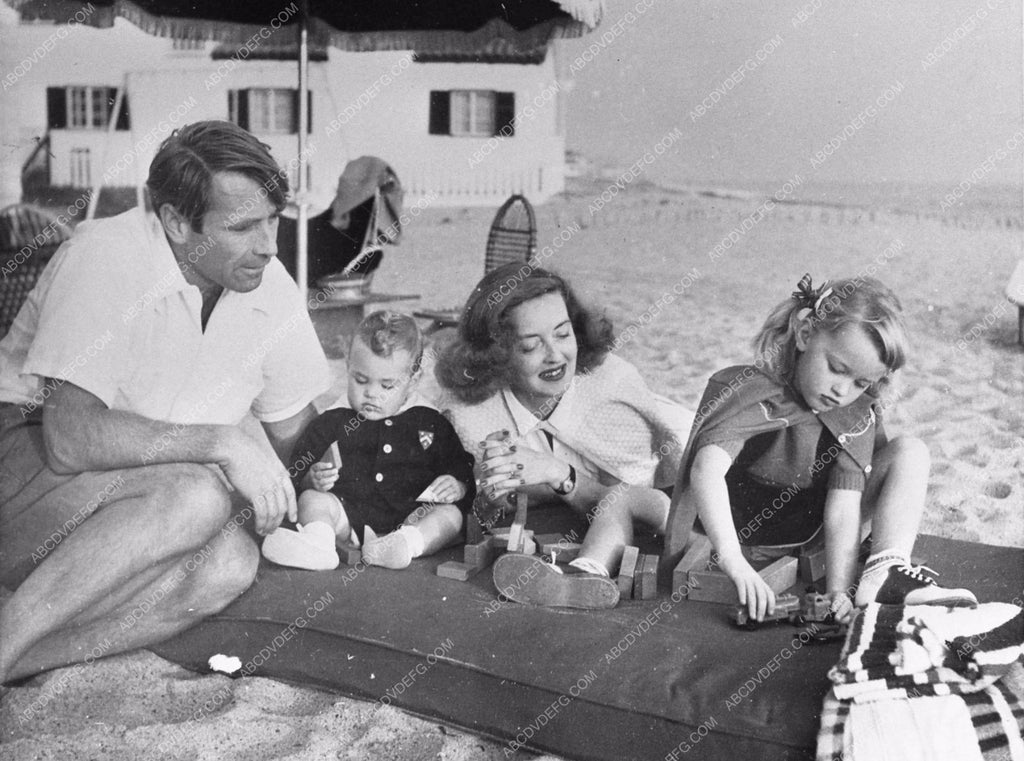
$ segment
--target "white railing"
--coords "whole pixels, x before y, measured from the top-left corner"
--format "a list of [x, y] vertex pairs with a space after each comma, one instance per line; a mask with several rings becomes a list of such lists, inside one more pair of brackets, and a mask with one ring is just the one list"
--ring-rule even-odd
[[472, 173], [450, 169], [439, 163], [405, 168], [399, 171], [405, 191], [411, 201], [426, 197], [436, 197], [435, 204], [445, 206], [466, 206], [499, 204], [513, 194], [522, 194], [535, 203], [541, 203], [564, 189], [564, 178], [559, 167], [534, 166], [519, 168], [503, 168], [481, 169]]

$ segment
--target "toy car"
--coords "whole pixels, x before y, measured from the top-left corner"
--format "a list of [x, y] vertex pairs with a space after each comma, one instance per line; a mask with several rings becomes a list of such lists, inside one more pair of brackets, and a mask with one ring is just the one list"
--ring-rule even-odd
[[777, 596], [773, 613], [765, 616], [764, 620], [759, 622], [749, 616], [746, 606], [737, 607], [734, 618], [734, 623], [749, 630], [755, 630], [765, 623], [777, 621], [787, 621], [795, 625], [800, 625], [810, 622], [825, 622], [829, 613], [830, 605], [829, 598], [812, 589], [807, 590], [803, 596], [799, 597], [793, 594], [784, 593]]

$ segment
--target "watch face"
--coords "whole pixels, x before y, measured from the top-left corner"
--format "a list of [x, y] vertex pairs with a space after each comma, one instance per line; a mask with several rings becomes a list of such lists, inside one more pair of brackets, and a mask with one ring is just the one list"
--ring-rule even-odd
[[568, 477], [562, 481], [557, 490], [558, 494], [568, 494], [575, 486], [576, 473], [574, 468], [570, 465], [570, 472]]

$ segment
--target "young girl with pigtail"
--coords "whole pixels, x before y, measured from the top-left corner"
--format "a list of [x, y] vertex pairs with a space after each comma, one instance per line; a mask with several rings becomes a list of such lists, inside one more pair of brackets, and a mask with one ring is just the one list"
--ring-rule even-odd
[[[838, 280], [815, 288], [806, 274], [794, 294], [772, 311], [754, 342], [757, 358], [755, 365], [731, 367], [714, 374], [705, 390], [683, 460], [669, 517], [668, 552], [681, 552], [697, 516], [718, 554], [719, 567], [731, 578], [751, 617], [760, 620], [774, 609], [775, 595], [750, 563], [790, 554], [824, 534], [827, 589], [837, 621], [847, 619], [854, 603], [976, 605], [977, 600], [969, 590], [942, 588], [923, 567], [912, 567], [909, 560], [924, 507], [930, 457], [923, 441], [906, 437], [886, 439], [881, 418], [894, 375], [905, 363], [907, 339], [899, 301], [886, 286], [872, 278]], [[872, 550], [858, 583], [854, 576], [863, 528], [870, 521]]]

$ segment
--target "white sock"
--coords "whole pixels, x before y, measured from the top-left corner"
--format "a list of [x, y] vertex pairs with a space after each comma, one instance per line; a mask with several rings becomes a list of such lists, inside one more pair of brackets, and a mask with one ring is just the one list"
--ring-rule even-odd
[[590, 558], [584, 557], [578, 557], [567, 564], [588, 573], [598, 575], [608, 578], [610, 575], [607, 569], [600, 563]]
[[886, 569], [890, 566], [900, 564], [909, 565], [909, 559], [901, 552], [894, 550], [884, 550], [872, 554], [866, 559], [864, 570], [865, 575], [870, 571]]
[[416, 526], [410, 525], [402, 525], [397, 531], [406, 537], [412, 557], [415, 558], [422, 556], [425, 550], [425, 540], [422, 533]]
[[312, 540], [318, 545], [328, 548], [334, 548], [336, 536], [334, 528], [327, 523], [322, 521], [315, 521], [302, 525], [301, 530], [304, 535]]

